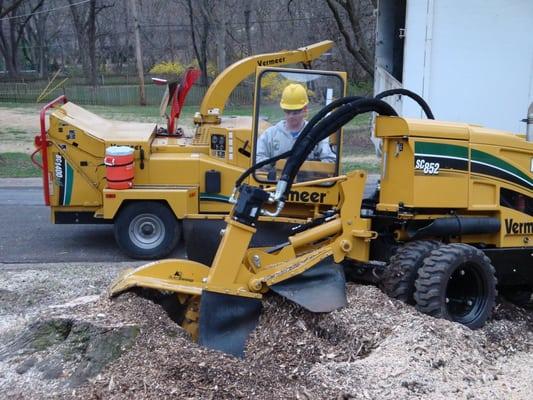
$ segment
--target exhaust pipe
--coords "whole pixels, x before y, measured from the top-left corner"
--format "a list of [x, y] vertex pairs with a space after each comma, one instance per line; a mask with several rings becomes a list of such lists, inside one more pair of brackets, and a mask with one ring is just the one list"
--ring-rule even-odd
[[413, 232], [408, 232], [409, 236], [412, 240], [430, 236], [454, 236], [474, 234], [490, 234], [499, 232], [501, 227], [500, 219], [489, 217], [468, 217], [456, 216], [454, 217], [440, 218], [436, 219], [428, 225]]
[[526, 134], [526, 140], [529, 142], [533, 142], [533, 101], [529, 106], [527, 118], [523, 121], [527, 123]]

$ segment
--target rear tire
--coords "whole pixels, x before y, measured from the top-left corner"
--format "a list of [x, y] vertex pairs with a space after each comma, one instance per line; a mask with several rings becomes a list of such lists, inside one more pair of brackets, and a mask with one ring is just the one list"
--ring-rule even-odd
[[431, 252], [418, 272], [418, 277], [415, 283], [416, 290], [414, 295], [417, 310], [432, 316], [458, 322], [472, 329], [481, 328], [491, 316], [495, 303], [497, 293], [496, 288], [497, 281], [495, 275], [495, 270], [490, 261], [481, 250], [466, 244], [451, 244], [442, 246]]
[[415, 281], [418, 275], [418, 271], [425, 259], [432, 251], [439, 247], [442, 243], [437, 241], [423, 240], [408, 243], [399, 248], [395, 255], [391, 257], [390, 262], [381, 277], [381, 288], [389, 297], [400, 300], [411, 305], [415, 304], [414, 296], [415, 288]]
[[179, 222], [173, 213], [166, 205], [156, 202], [151, 202], [137, 202], [128, 204], [123, 208], [115, 219], [114, 228], [114, 232], [117, 243], [123, 252], [132, 258], [141, 259], [158, 259], [163, 258], [170, 254], [176, 246], [181, 236], [181, 228]]

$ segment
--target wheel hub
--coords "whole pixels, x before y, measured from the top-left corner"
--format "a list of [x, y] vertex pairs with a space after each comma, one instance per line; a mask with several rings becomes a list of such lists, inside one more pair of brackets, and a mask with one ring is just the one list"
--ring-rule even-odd
[[465, 324], [469, 321], [476, 318], [483, 309], [486, 296], [486, 291], [480, 273], [474, 264], [464, 264], [455, 270], [449, 278], [445, 301], [447, 309], [453, 320]]
[[165, 235], [165, 227], [163, 221], [158, 217], [152, 214], [140, 214], [133, 219], [130, 224], [129, 231], [130, 240], [138, 247], [144, 249], [151, 249], [157, 247], [163, 242]]
[[141, 230], [142, 234], [148, 236], [153, 234], [155, 230], [154, 226], [150, 223], [146, 223], [142, 225]]

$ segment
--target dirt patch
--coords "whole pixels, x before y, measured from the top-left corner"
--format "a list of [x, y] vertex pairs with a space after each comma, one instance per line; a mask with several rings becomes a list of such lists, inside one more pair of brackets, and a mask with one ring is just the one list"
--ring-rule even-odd
[[2, 397], [33, 398], [127, 399], [132, 398], [220, 398], [297, 399], [348, 398], [389, 399], [448, 398], [475, 399], [498, 398], [528, 399], [533, 391], [531, 372], [533, 365], [533, 312], [505, 303], [499, 303], [494, 319], [481, 330], [473, 331], [456, 324], [422, 315], [411, 307], [390, 299], [374, 287], [348, 284], [348, 307], [330, 314], [312, 314], [276, 296], [266, 298], [259, 325], [250, 338], [243, 360], [197, 346], [180, 327], [172, 321], [160, 306], [133, 293], [127, 293], [112, 301], [103, 293], [113, 277], [128, 264], [12, 265], [0, 265], [0, 281], [5, 282], [0, 293], [0, 390]]
[[29, 153], [33, 152], [33, 137], [39, 133], [39, 112], [37, 107], [29, 106], [25, 108], [20, 108], [0, 107], [0, 119], [1, 123], [0, 130], [0, 153], [5, 152], [16, 152]]

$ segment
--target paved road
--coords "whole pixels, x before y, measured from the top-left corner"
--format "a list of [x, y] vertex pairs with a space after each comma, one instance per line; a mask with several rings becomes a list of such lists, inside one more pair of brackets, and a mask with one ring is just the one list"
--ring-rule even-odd
[[[95, 262], [114, 262], [131, 260], [120, 251], [115, 242], [112, 225], [55, 225], [50, 222], [50, 209], [44, 206], [44, 202], [40, 179], [31, 179], [0, 179], [0, 263], [23, 263], [76, 262], [80, 261]], [[170, 256], [176, 258], [181, 258], [185, 257], [184, 247], [182, 242]], [[370, 195], [370, 188], [376, 185], [378, 175], [371, 174], [368, 180], [372, 185], [368, 186], [365, 195]]]
[[[11, 184], [5, 180], [0, 180], [0, 263], [25, 263], [76, 262], [80, 261], [95, 262], [107, 262], [130, 261], [116, 246], [113, 234], [112, 225], [53, 225], [50, 221], [50, 210], [43, 205], [43, 190], [32, 183], [19, 185]], [[184, 257], [183, 246], [179, 246], [171, 257]]]

